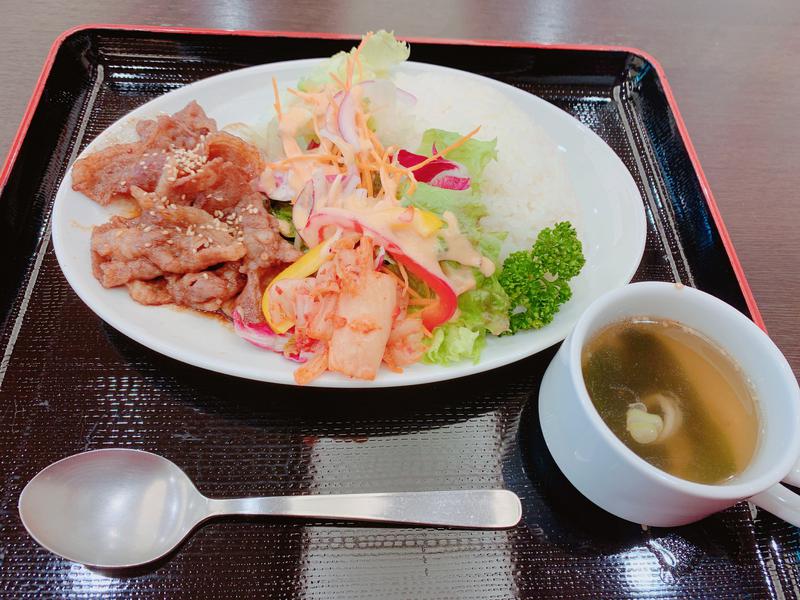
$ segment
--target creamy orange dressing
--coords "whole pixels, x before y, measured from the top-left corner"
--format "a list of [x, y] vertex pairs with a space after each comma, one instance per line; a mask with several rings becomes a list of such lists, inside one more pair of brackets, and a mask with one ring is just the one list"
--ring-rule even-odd
[[469, 266], [478, 268], [484, 276], [489, 277], [494, 273], [495, 267], [493, 262], [476, 251], [471, 243], [460, 231], [456, 217], [451, 211], [444, 211], [443, 218], [448, 226], [440, 231], [445, 246], [438, 253], [438, 260], [451, 260]]
[[448, 280], [455, 291], [456, 295], [460, 295], [476, 287], [476, 281], [471, 268], [463, 266], [455, 265], [452, 263], [443, 263], [442, 268]]
[[455, 215], [447, 210], [442, 216], [447, 225], [431, 236], [423, 237], [412, 225], [399, 222], [397, 209], [401, 204], [385, 194], [377, 201], [367, 197], [362, 189], [343, 197], [341, 179], [337, 179], [331, 186], [326, 198], [317, 200], [316, 209], [324, 208], [328, 211], [346, 217], [355, 217], [380, 236], [395, 243], [408, 257], [431, 273], [449, 282], [458, 294], [474, 288], [476, 283], [470, 268], [449, 267], [444, 271], [439, 261], [452, 261], [468, 267], [477, 267], [486, 277], [491, 276], [495, 268], [494, 263], [480, 254], [460, 231]]
[[303, 152], [298, 143], [296, 138], [300, 130], [303, 126], [308, 124], [312, 117], [311, 111], [300, 105], [293, 105], [283, 112], [278, 124], [278, 133], [281, 139], [286, 157], [289, 158], [302, 155]]

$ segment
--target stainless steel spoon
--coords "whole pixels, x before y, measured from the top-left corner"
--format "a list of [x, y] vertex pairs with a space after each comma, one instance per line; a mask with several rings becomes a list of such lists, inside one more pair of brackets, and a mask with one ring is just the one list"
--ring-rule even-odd
[[265, 515], [492, 529], [513, 527], [521, 517], [521, 506], [518, 496], [506, 490], [433, 491], [211, 499], [201, 494], [183, 471], [169, 460], [148, 452], [125, 449], [104, 449], [77, 454], [52, 464], [40, 472], [26, 485], [19, 498], [19, 509], [22, 522], [32, 537], [46, 549], [70, 560], [95, 567], [120, 568], [145, 564], [169, 554], [202, 520], [223, 515]]

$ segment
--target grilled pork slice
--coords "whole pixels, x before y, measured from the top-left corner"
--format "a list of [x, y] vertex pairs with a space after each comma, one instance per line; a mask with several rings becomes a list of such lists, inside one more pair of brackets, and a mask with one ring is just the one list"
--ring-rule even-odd
[[130, 219], [115, 216], [107, 223], [94, 228], [91, 238], [92, 263], [94, 275], [104, 287], [114, 287], [126, 284], [134, 280], [150, 280], [165, 274], [198, 273], [221, 263], [237, 261], [245, 255], [246, 249], [235, 229], [204, 211], [193, 207], [172, 205], [162, 206], [145, 202], [141, 216]]
[[239, 264], [235, 262], [222, 264], [220, 267], [197, 273], [189, 273], [182, 275], [167, 275], [151, 281], [132, 281], [127, 284], [128, 292], [134, 300], [140, 303], [150, 305], [173, 304], [210, 312], [220, 310], [227, 301], [235, 297], [244, 288], [245, 278], [239, 271]]
[[267, 284], [286, 264], [294, 262], [301, 256], [300, 252], [280, 235], [278, 227], [278, 220], [266, 210], [261, 193], [252, 193], [241, 200], [225, 221], [234, 223], [246, 248], [246, 253], [243, 258], [240, 271], [247, 277], [247, 284], [237, 300], [235, 305], [244, 321], [259, 323], [264, 321], [261, 305], [262, 296]]
[[201, 107], [194, 101], [172, 116], [160, 115], [156, 119], [140, 121], [135, 127], [140, 141], [112, 145], [76, 161], [72, 171], [72, 187], [102, 205], [108, 204], [115, 196], [127, 194], [134, 185], [148, 192], [154, 191], [164, 169], [169, 153], [176, 149], [189, 151], [199, 146], [204, 137], [217, 130], [213, 119], [208, 118]]
[[259, 150], [254, 146], [237, 137], [225, 132], [216, 132], [207, 136], [202, 143], [192, 150], [177, 149], [169, 155], [155, 189], [156, 196], [170, 198], [175, 203], [191, 205], [211, 213], [228, 210], [236, 206], [243, 197], [252, 195], [255, 191], [255, 182], [264, 166]]

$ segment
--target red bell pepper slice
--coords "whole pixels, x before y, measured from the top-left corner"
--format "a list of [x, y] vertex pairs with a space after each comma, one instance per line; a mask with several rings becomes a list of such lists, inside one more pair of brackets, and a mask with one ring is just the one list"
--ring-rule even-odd
[[449, 283], [426, 269], [417, 263], [407, 255], [394, 253], [389, 249], [390, 254], [411, 273], [425, 282], [428, 286], [437, 296], [437, 303], [426, 306], [421, 312], [423, 324], [429, 331], [451, 319], [457, 307], [457, 296]]

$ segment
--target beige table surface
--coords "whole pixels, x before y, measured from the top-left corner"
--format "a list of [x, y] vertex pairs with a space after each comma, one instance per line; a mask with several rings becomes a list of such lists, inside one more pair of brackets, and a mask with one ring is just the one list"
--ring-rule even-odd
[[771, 335], [788, 357], [796, 373], [800, 373], [800, 235], [800, 2], [796, 0], [721, 0], [650, 2], [642, 0], [544, 1], [538, 2], [467, 0], [315, 1], [173, 0], [164, 3], [150, 0], [0, 0], [3, 17], [0, 26], [0, 156], [6, 154], [50, 45], [61, 31], [83, 23], [114, 23], [188, 26], [227, 29], [266, 29], [359, 33], [378, 28], [394, 29], [397, 35], [522, 40], [550, 43], [589, 43], [633, 46], [647, 50], [662, 62]]

